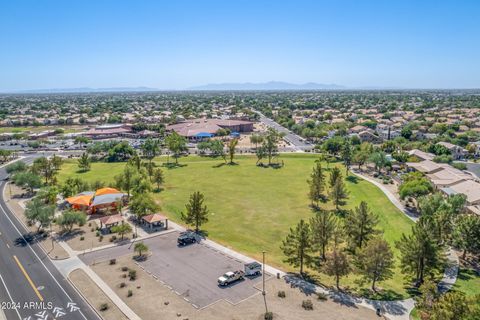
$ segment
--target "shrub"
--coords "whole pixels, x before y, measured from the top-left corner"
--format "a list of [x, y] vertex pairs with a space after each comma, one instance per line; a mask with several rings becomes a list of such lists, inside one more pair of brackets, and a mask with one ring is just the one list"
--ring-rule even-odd
[[303, 300], [302, 303], [302, 307], [306, 310], [313, 310], [313, 304], [311, 300]]
[[100, 235], [99, 239], [100, 243], [103, 239], [103, 235]]
[[286, 296], [286, 295], [285, 291], [278, 291], [277, 296], [281, 298], [285, 298]]
[[93, 232], [96, 230], [93, 228], [90, 229], [92, 233]]
[[124, 266], [121, 268], [122, 273], [123, 272], [127, 272], [129, 270], [128, 267]]
[[100, 311], [104, 311], [108, 310], [109, 306], [107, 303], [102, 303], [100, 306]]
[[125, 282], [121, 282], [119, 286], [120, 288], [124, 288], [126, 285], [126, 283]]
[[320, 292], [316, 294], [318, 299], [318, 300], [325, 301], [329, 298], [328, 297], [325, 293]]
[[92, 225], [90, 221], [88, 224], [88, 227], [92, 227], [90, 226]]
[[116, 259], [110, 259], [109, 264], [111, 265], [115, 265], [116, 263]]
[[132, 281], [136, 280], [137, 276], [136, 270], [129, 270], [128, 275], [130, 280]]
[[264, 316], [264, 319], [267, 320], [273, 320], [273, 313], [271, 312], [266, 312]]
[[121, 278], [122, 277], [123, 278], [127, 278], [127, 274], [122, 274]]
[[131, 297], [133, 295], [133, 291], [132, 290], [128, 290], [127, 295], [127, 297]]
[[85, 239], [84, 235], [83, 237], [82, 235], [79, 239], [80, 241], [84, 241]]
[[100, 235], [100, 231], [97, 231], [96, 234], [97, 237], [101, 236]]

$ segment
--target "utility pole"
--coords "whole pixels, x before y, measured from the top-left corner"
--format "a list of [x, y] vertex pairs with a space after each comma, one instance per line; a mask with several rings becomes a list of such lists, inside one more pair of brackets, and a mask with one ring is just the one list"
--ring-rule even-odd
[[262, 294], [264, 299], [265, 309], [265, 313], [268, 313], [267, 301], [266, 300], [265, 282], [265, 251], [262, 251], [262, 257], [263, 255], [262, 264]]

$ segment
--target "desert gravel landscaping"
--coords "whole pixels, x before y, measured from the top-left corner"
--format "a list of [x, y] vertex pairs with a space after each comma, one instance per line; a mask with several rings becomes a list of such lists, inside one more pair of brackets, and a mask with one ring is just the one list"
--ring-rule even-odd
[[[96, 310], [96, 311], [100, 313], [104, 320], [126, 320], [128, 319], [118, 308], [91, 279], [83, 270], [77, 269], [69, 274], [69, 279], [88, 301]], [[104, 311], [100, 311], [100, 306], [105, 303], [108, 305], [108, 309]]]
[[[262, 295], [260, 294], [261, 284], [256, 286], [259, 293], [235, 305], [223, 300], [202, 309], [196, 309], [188, 302], [157, 280], [136, 265], [131, 255], [118, 257], [115, 265], [109, 265], [108, 261], [95, 264], [92, 268], [138, 316], [145, 320], [179, 319], [200, 320], [261, 320], [265, 309]], [[323, 319], [335, 320], [346, 319], [360, 320], [376, 318], [374, 311], [359, 307], [349, 307], [338, 304], [329, 300], [321, 301], [314, 295], [306, 295], [297, 288], [293, 288], [283, 280], [272, 279], [266, 282], [267, 299], [268, 307], [275, 314], [274, 320], [293, 320], [302, 319], [306, 320]], [[122, 277], [129, 272], [122, 271], [122, 266], [137, 271], [137, 279], [133, 281]], [[301, 305], [303, 300], [311, 300], [313, 304], [313, 310], [309, 311], [303, 309]], [[278, 291], [285, 291], [286, 298], [277, 297]], [[127, 297], [128, 290], [132, 290], [133, 296]], [[121, 288], [121, 282], [125, 282], [126, 286]]]

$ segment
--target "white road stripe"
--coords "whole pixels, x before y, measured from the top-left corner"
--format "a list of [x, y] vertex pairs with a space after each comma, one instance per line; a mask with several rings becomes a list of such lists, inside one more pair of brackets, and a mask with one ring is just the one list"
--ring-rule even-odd
[[[1, 210], [17, 232], [20, 236], [22, 238], [38, 260], [59, 287], [70, 301], [71, 302], [73, 302], [72, 298], [71, 298], [65, 290], [60, 284], [43, 262], [39, 257], [35, 251], [31, 246], [26, 240], [22, 234], [18, 229], [5, 211], [1, 205], [0, 206]], [[80, 313], [85, 320], [88, 320], [81, 310], [79, 310]], [[5, 189], [6, 188], [2, 188], [2, 193]]]
[[[15, 302], [12, 297], [4, 281], [2, 276], [1, 275], [0, 273], [0, 279], [3, 284], [3, 286], [4, 286], [9, 297], [12, 303], [15, 304]], [[15, 310], [17, 314], [19, 319], [22, 320], [22, 318], [17, 308], [15, 308]], [[1, 310], [1, 312], [4, 316], [3, 311], [3, 310]]]

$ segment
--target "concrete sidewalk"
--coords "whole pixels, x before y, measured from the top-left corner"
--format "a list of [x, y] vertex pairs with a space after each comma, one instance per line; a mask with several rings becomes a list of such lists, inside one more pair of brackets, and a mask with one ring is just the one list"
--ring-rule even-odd
[[410, 219], [415, 222], [417, 222], [419, 218], [409, 211], [387, 188], [380, 183], [369, 177], [360, 173], [356, 172], [355, 170], [351, 170], [352, 173], [357, 176], [373, 184], [379, 188], [396, 207], [401, 211]]
[[80, 260], [75, 252], [64, 242], [60, 240], [59, 244], [71, 255], [71, 258], [59, 261], [53, 261], [56, 268], [63, 274], [65, 278], [68, 278], [68, 275], [73, 271], [77, 269], [83, 270], [112, 301], [120, 310], [126, 316], [131, 320], [142, 320], [119, 296], [111, 289], [109, 285], [104, 282], [91, 268], [86, 265]]

